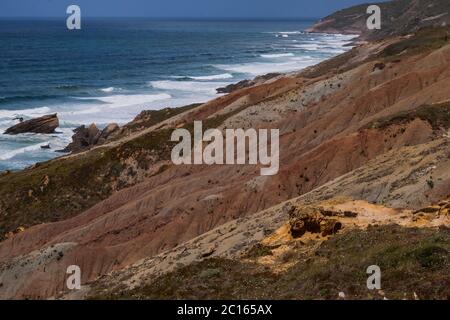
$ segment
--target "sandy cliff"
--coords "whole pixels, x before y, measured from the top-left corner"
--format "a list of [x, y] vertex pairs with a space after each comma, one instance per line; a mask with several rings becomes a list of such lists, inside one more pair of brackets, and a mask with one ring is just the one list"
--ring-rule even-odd
[[[222, 253], [224, 257], [239, 252], [268, 237], [287, 220], [282, 208], [286, 201], [312, 203], [338, 197], [364, 201], [364, 208], [376, 204], [400, 209], [414, 227], [411, 212], [447, 198], [450, 193], [450, 90], [450, 41], [445, 36], [446, 29], [429, 29], [408, 37], [397, 37], [375, 43], [364, 44], [341, 56], [303, 71], [280, 76], [258, 85], [241, 89], [207, 103], [161, 117], [158, 121], [124, 131], [121, 138], [85, 152], [51, 161], [20, 173], [12, 173], [2, 177], [0, 211], [10, 230], [26, 223], [27, 230], [14, 234], [0, 244], [0, 298], [48, 298], [68, 294], [65, 284], [67, 266], [74, 264], [81, 266], [83, 284], [89, 284], [78, 295], [89, 295], [107, 273], [115, 272], [119, 287], [123, 286], [123, 271], [129, 278], [131, 269], [150, 278], [158, 273], [145, 273], [147, 269], [167, 272], [178, 263], [188, 263]], [[235, 128], [280, 128], [280, 172], [274, 176], [261, 176], [256, 166], [173, 166], [170, 161], [170, 132], [177, 127], [191, 128], [192, 120], [204, 120], [204, 127]], [[448, 224], [447, 214], [427, 220], [429, 228]], [[377, 209], [372, 209], [370, 219], [377, 220], [378, 211], [389, 210], [402, 222], [394, 209]], [[167, 256], [175, 257], [169, 267], [164, 261]], [[184, 249], [190, 246], [197, 247], [195, 251]]]

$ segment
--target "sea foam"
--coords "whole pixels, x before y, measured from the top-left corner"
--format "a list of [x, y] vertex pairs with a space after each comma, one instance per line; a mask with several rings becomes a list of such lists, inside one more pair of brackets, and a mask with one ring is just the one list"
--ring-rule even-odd
[[231, 79], [233, 78], [233, 75], [229, 73], [223, 73], [225, 74], [221, 74], [206, 76], [195, 76], [179, 77], [176, 78], [183, 78], [200, 81], [216, 80]]
[[292, 53], [281, 53], [279, 54], [262, 54], [261, 57], [266, 58], [274, 58], [291, 57], [295, 55]]
[[211, 94], [216, 94], [216, 88], [229, 84], [224, 82], [215, 82], [193, 81], [179, 81], [163, 80], [161, 81], [152, 81], [148, 84], [152, 87], [156, 89], [182, 91], [194, 93]]
[[50, 113], [51, 109], [48, 107], [42, 107], [38, 108], [27, 109], [11, 110], [0, 110], [0, 118], [12, 118], [18, 116], [34, 117], [39, 116]]
[[0, 160], [7, 160], [11, 159], [20, 154], [28, 152], [40, 150], [41, 148], [41, 146], [47, 145], [51, 142], [49, 141], [47, 141], [47, 142], [35, 144], [33, 145], [24, 147], [17, 149], [1, 154], [0, 155]]

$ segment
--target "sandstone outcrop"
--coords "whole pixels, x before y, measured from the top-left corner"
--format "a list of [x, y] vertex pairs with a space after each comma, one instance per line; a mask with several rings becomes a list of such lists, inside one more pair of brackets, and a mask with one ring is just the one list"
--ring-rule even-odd
[[296, 238], [300, 237], [307, 232], [316, 233], [320, 233], [322, 237], [334, 234], [342, 228], [342, 223], [335, 219], [327, 217], [323, 214], [323, 209], [312, 206], [297, 206], [288, 205], [284, 209], [289, 217], [290, 230], [293, 237]]

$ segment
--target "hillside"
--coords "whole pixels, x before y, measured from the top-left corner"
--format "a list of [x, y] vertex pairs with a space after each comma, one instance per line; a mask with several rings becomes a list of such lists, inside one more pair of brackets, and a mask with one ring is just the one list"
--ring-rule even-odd
[[[305, 70], [278, 76], [258, 85], [238, 90], [206, 103], [177, 110], [165, 110], [128, 125], [117, 139], [84, 152], [53, 160], [20, 172], [7, 173], [0, 177], [0, 210], [1, 232], [10, 234], [0, 244], [0, 298], [58, 298], [91, 297], [186, 298], [253, 298], [248, 291], [253, 285], [264, 286], [273, 280], [284, 289], [272, 298], [337, 298], [337, 294], [323, 282], [320, 287], [303, 287], [296, 296], [293, 289], [306, 279], [305, 286], [330, 275], [330, 270], [319, 257], [323, 254], [335, 265], [347, 260], [341, 283], [350, 283], [350, 275], [365, 264], [382, 258], [381, 265], [409, 266], [406, 274], [431, 279], [425, 285], [416, 289], [420, 295], [433, 298], [448, 298], [448, 273], [443, 272], [448, 265], [448, 197], [450, 193], [450, 42], [447, 28], [425, 28], [408, 37], [395, 37], [359, 46], [340, 56]], [[258, 167], [248, 165], [234, 166], [174, 166], [170, 161], [170, 134], [174, 128], [183, 127], [192, 130], [193, 120], [203, 120], [205, 128], [280, 128], [280, 172], [273, 176], [260, 176]], [[333, 206], [327, 210], [344, 228], [322, 236], [311, 232], [293, 240], [287, 206], [302, 208]], [[82, 271], [83, 290], [71, 293], [65, 288], [66, 266], [78, 264]], [[233, 276], [229, 291], [218, 292], [215, 288], [222, 278], [213, 276], [231, 270]], [[191, 294], [171, 281], [178, 278], [205, 283]], [[366, 247], [353, 250], [363, 238], [374, 246], [367, 259], [356, 263]], [[411, 296], [412, 282], [391, 292], [392, 297]], [[233, 287], [249, 274], [257, 274], [259, 283]], [[343, 288], [356, 299], [366, 297], [359, 287]], [[402, 282], [395, 267], [388, 273], [395, 284]], [[312, 266], [295, 264], [296, 257], [312, 261]], [[268, 270], [257, 259], [268, 256]], [[268, 298], [270, 286], [256, 298]], [[353, 217], [341, 216], [346, 211], [353, 212]], [[344, 256], [337, 255], [335, 250], [345, 252]], [[211, 294], [201, 296], [202, 289]]]
[[360, 35], [360, 40], [378, 40], [397, 35], [405, 35], [425, 27], [435, 27], [446, 26], [450, 24], [450, 2], [446, 0], [396, 0], [392, 1], [376, 3], [371, 3], [379, 6], [381, 10], [381, 30], [367, 30], [366, 21], [369, 16], [366, 11], [369, 4], [354, 6], [334, 13], [322, 19], [310, 28], [308, 31], [313, 32], [355, 34]]

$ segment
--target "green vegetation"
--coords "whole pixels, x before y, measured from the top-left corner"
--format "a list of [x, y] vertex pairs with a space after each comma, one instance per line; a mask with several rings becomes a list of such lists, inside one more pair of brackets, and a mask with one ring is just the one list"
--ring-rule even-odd
[[69, 218], [85, 210], [108, 197], [115, 191], [131, 185], [135, 180], [121, 182], [120, 177], [126, 172], [132, 175], [125, 163], [125, 159], [132, 158], [138, 162], [138, 167], [145, 170], [149, 168], [152, 163], [150, 156], [165, 160], [170, 159], [170, 152], [172, 144], [170, 140], [171, 129], [163, 129], [146, 134], [115, 147], [101, 147], [75, 156], [58, 159], [38, 164], [31, 168], [18, 172], [7, 173], [0, 177], [0, 240], [8, 232], [14, 230], [19, 226], [28, 227], [40, 223], [57, 221]]
[[247, 252], [246, 253], [244, 257], [247, 258], [255, 258], [272, 255], [272, 249], [274, 249], [273, 247], [269, 247], [259, 243], [255, 245]]
[[328, 73], [333, 71], [336, 73], [342, 73], [351, 69], [355, 64], [347, 64], [350, 60], [358, 55], [358, 48], [354, 48], [350, 50], [335, 57], [324, 61], [312, 67], [306, 69], [302, 72], [302, 76], [313, 79], [314, 78], [320, 77]]
[[198, 104], [193, 104], [182, 107], [176, 108], [166, 108], [159, 110], [150, 110], [141, 112], [138, 117], [136, 117], [134, 121], [124, 126], [124, 128], [129, 130], [132, 132], [140, 130], [142, 128], [147, 128], [151, 127], [168, 119], [184, 112], [192, 109], [201, 105], [201, 103], [196, 103]]
[[[377, 291], [368, 290], [366, 284], [368, 276], [366, 272], [368, 265], [378, 265], [381, 269], [381, 285], [385, 296], [389, 299], [414, 299], [414, 292], [421, 299], [450, 299], [450, 229], [441, 227], [439, 230], [429, 229], [404, 228], [397, 225], [369, 227], [367, 231], [357, 230], [339, 234], [324, 243], [316, 250], [309, 254], [305, 254], [302, 246], [295, 246], [285, 259], [296, 264], [285, 272], [274, 273], [267, 267], [257, 263], [247, 256], [245, 260], [233, 260], [221, 258], [212, 258], [187, 266], [182, 267], [173, 272], [157, 277], [153, 282], [145, 284], [131, 291], [116, 292], [106, 295], [98, 295], [90, 298], [125, 299], [129, 298], [146, 299], [337, 299], [339, 292], [343, 291], [348, 299], [383, 299], [383, 295]], [[253, 252], [266, 255], [266, 251], [259, 246]]]
[[386, 47], [379, 55], [380, 58], [386, 58], [397, 59], [402, 56], [424, 53], [432, 50], [436, 50], [450, 43], [450, 27], [426, 27], [415, 32], [414, 36], [407, 37]]
[[388, 127], [392, 125], [398, 124], [402, 124], [407, 123], [414, 120], [418, 118], [428, 122], [435, 130], [442, 128], [446, 129], [450, 128], [450, 102], [445, 102], [445, 103], [429, 105], [424, 105], [412, 110], [401, 112], [386, 118], [379, 119], [366, 125], [364, 128], [376, 128], [380, 129]]
[[[388, 46], [377, 55], [367, 57], [364, 61], [360, 61], [349, 63], [352, 59], [358, 55], [359, 48], [356, 47], [349, 51], [330, 59], [324, 61], [312, 67], [305, 69], [301, 76], [308, 78], [314, 78], [322, 76], [330, 72], [338, 73], [342, 73], [349, 70], [362, 63], [381, 60], [385, 62], [394, 62], [404, 57], [416, 54], [429, 52], [440, 48], [450, 43], [450, 27], [428, 27], [418, 30], [413, 36], [402, 39]], [[379, 65], [383, 63], [377, 62]]]

